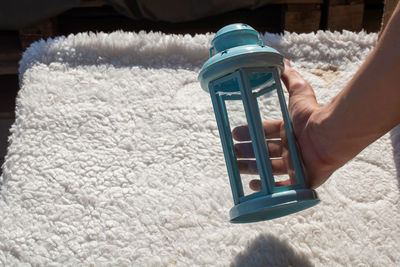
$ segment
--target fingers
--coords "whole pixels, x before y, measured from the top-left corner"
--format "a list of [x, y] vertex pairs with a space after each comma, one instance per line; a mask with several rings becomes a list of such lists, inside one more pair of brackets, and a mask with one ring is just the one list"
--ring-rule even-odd
[[305, 104], [309, 105], [318, 106], [313, 88], [308, 84], [298, 72], [292, 68], [289, 61], [285, 58], [285, 69], [281, 77], [281, 78], [287, 89], [289, 93], [290, 98], [295, 97], [301, 97]]
[[[283, 124], [282, 120], [273, 120], [269, 121], [263, 121], [263, 125], [265, 137], [268, 139], [275, 138], [279, 138], [280, 136], [280, 129], [282, 122]], [[232, 132], [232, 136], [235, 140], [240, 141], [250, 141], [251, 139], [248, 127], [248, 125], [243, 125], [235, 128]]]
[[[239, 171], [242, 174], [258, 174], [258, 172], [256, 160], [237, 160]], [[288, 172], [286, 165], [283, 159], [271, 159], [271, 162], [273, 174], [278, 175], [283, 174], [287, 174]]]
[[[253, 147], [251, 142], [247, 142], [249, 143], [237, 143], [234, 145], [236, 157], [239, 158], [255, 158]], [[269, 140], [268, 142], [267, 140], [267, 145], [270, 158], [282, 157], [282, 144], [281, 140]]]
[[251, 180], [249, 184], [250, 188], [255, 191], [261, 191], [262, 189], [261, 181], [259, 180]]
[[[262, 185], [260, 180], [251, 180], [249, 184], [250, 188], [255, 191], [261, 191], [262, 189]], [[289, 179], [287, 180], [275, 182], [275, 186], [286, 186], [291, 185], [291, 181]]]

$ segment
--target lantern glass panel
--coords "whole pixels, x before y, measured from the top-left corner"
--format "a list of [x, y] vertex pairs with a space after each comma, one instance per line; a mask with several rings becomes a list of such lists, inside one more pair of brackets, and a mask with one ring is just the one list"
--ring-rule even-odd
[[[276, 108], [280, 106], [279, 98], [277, 92], [277, 87], [274, 79], [272, 73], [266, 72], [254, 72], [247, 73], [251, 90], [260, 110], [261, 121], [274, 120], [283, 120], [281, 110]], [[230, 132], [236, 127], [242, 125], [247, 124], [247, 120], [239, 87], [237, 77], [233, 76], [232, 78], [228, 78], [215, 84], [215, 91], [217, 96], [224, 103], [226, 110]], [[282, 164], [286, 167], [289, 167], [288, 171], [291, 175], [285, 174], [276, 174], [272, 177], [276, 182], [290, 179], [292, 184], [297, 184], [295, 172], [294, 172], [289, 150], [285, 153], [289, 153], [288, 162], [282, 162], [282, 156], [272, 152], [273, 147], [269, 152], [269, 157], [273, 166], [278, 166]], [[243, 193], [243, 196], [248, 196], [255, 192], [249, 188], [249, 181], [259, 178], [255, 175], [242, 173], [237, 175], [239, 178]], [[258, 169], [255, 156], [249, 157], [245, 156], [241, 157], [240, 154], [237, 158], [239, 168], [245, 166], [250, 166], [250, 171]], [[278, 146], [282, 143], [280, 136], [270, 136], [267, 132], [266, 143], [270, 143], [270, 146]], [[245, 146], [247, 151], [253, 152], [251, 140], [239, 141], [233, 139], [233, 145]]]
[[[293, 168], [293, 164], [288, 145], [282, 143], [281, 137], [279, 133], [266, 132], [265, 135], [268, 146], [269, 156], [271, 160], [272, 166], [283, 166], [280, 164], [284, 164], [284, 166], [287, 170], [289, 174], [274, 174], [274, 178], [275, 182], [283, 181], [290, 179], [292, 185], [297, 183], [296, 175]], [[275, 107], [280, 107], [279, 97], [277, 91], [275, 82], [272, 76], [269, 80], [253, 89], [253, 94], [256, 95], [257, 102], [260, 112], [261, 121], [283, 120], [282, 114], [281, 110]], [[279, 154], [279, 152], [286, 153], [287, 157], [286, 156], [287, 161], [283, 162], [282, 154]], [[283, 150], [279, 151], [280, 150], [276, 151], [277, 147], [281, 147], [283, 144]]]
[[[233, 129], [238, 126], [247, 124], [245, 113], [242, 101], [232, 101], [226, 100], [225, 103], [227, 111], [230, 124], [230, 131], [232, 132]], [[242, 182], [244, 197], [251, 194], [255, 192], [250, 189], [249, 185], [250, 181], [257, 178], [257, 176], [249, 174], [240, 173], [240, 178]], [[245, 158], [238, 156], [237, 157], [239, 169], [243, 164], [245, 164], [249, 161], [255, 161], [255, 157], [249, 158]], [[248, 145], [251, 149], [251, 141], [240, 142], [233, 140], [234, 144], [240, 143], [244, 145]]]
[[[233, 75], [229, 75], [218, 82], [215, 86], [215, 93], [218, 100], [224, 107], [226, 111], [226, 119], [225, 127], [228, 132], [226, 134], [230, 136], [228, 139], [227, 141], [230, 142], [232, 147], [234, 146], [234, 140], [230, 135], [233, 129], [239, 125], [243, 125], [247, 123], [246, 119], [246, 115], [244, 109], [241, 99], [240, 91], [237, 76]], [[252, 178], [253, 180], [255, 175], [241, 174], [240, 175], [239, 170], [235, 171], [235, 168], [233, 168], [234, 175], [236, 178], [237, 189], [239, 198], [244, 197], [253, 193], [255, 193], [249, 188], [248, 184]], [[232, 155], [234, 158], [235, 165], [236, 163], [236, 156]]]

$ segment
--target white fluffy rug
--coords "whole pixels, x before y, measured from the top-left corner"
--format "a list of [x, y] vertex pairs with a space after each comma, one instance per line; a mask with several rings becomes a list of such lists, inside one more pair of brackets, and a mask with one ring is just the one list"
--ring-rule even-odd
[[[395, 266], [400, 264], [400, 229], [399, 182], [393, 155], [400, 157], [400, 134], [387, 134], [334, 174], [330, 180], [317, 190], [322, 202], [313, 208], [297, 214], [270, 221], [244, 225], [230, 225], [228, 213], [233, 204], [216, 124], [209, 96], [201, 90], [197, 78], [199, 69], [206, 59], [212, 35], [182, 36], [153, 33], [132, 33], [117, 32], [110, 34], [80, 34], [35, 43], [25, 52], [20, 65], [21, 90], [17, 100], [16, 117], [3, 170], [0, 206], [0, 265], [85, 266], [230, 266]], [[349, 80], [376, 43], [377, 34], [319, 32], [315, 34], [264, 35], [265, 42], [281, 51], [315, 88], [320, 103], [327, 103]], [[271, 110], [276, 112], [278, 107], [272, 105]]]

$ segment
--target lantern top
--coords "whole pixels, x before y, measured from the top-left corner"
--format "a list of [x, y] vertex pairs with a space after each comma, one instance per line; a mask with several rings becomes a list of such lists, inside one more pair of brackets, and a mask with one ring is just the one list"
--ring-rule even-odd
[[244, 45], [255, 44], [259, 44], [261, 41], [259, 37], [259, 33], [257, 31], [247, 24], [238, 23], [234, 24], [228, 25], [220, 29], [215, 35], [213, 39], [211, 44], [214, 51], [216, 53], [220, 52], [233, 47]]
[[[284, 67], [283, 56], [276, 50], [263, 44], [259, 37], [258, 32], [248, 25], [239, 23], [241, 24], [231, 24], [220, 29], [212, 40], [210, 52], [210, 57], [203, 66], [198, 77], [202, 88], [208, 92], [209, 90], [209, 82], [232, 73], [241, 68], [253, 68], [266, 67], [276, 67], [280, 73], [283, 72]], [[212, 51], [216, 52], [216, 54], [212, 55]]]

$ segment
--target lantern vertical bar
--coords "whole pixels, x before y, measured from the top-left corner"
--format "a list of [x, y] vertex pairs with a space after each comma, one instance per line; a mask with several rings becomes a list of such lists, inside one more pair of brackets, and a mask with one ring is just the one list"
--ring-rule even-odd
[[209, 89], [212, 101], [214, 111], [220, 136], [221, 142], [223, 148], [224, 156], [227, 167], [228, 174], [232, 191], [234, 202], [236, 204], [240, 203], [240, 199], [244, 194], [243, 188], [238, 167], [237, 162], [236, 156], [234, 152], [234, 147], [229, 123], [229, 119], [227, 114], [226, 107], [225, 103], [221, 96], [217, 95], [215, 88], [217, 81], [210, 83]]
[[300, 154], [297, 147], [292, 123], [289, 114], [281, 83], [280, 78], [276, 69], [271, 69], [276, 83], [278, 96], [281, 108], [284, 124], [285, 129], [287, 137], [290, 153], [296, 176], [297, 184], [306, 186], [303, 167], [302, 166]]
[[239, 87], [241, 92], [242, 98], [247, 120], [253, 148], [256, 159], [257, 166], [261, 181], [262, 185], [264, 191], [268, 194], [272, 193], [274, 191], [275, 183], [270, 159], [263, 128], [260, 114], [257, 101], [251, 90], [250, 82], [247, 77], [246, 69], [240, 69], [238, 73], [240, 77]]

